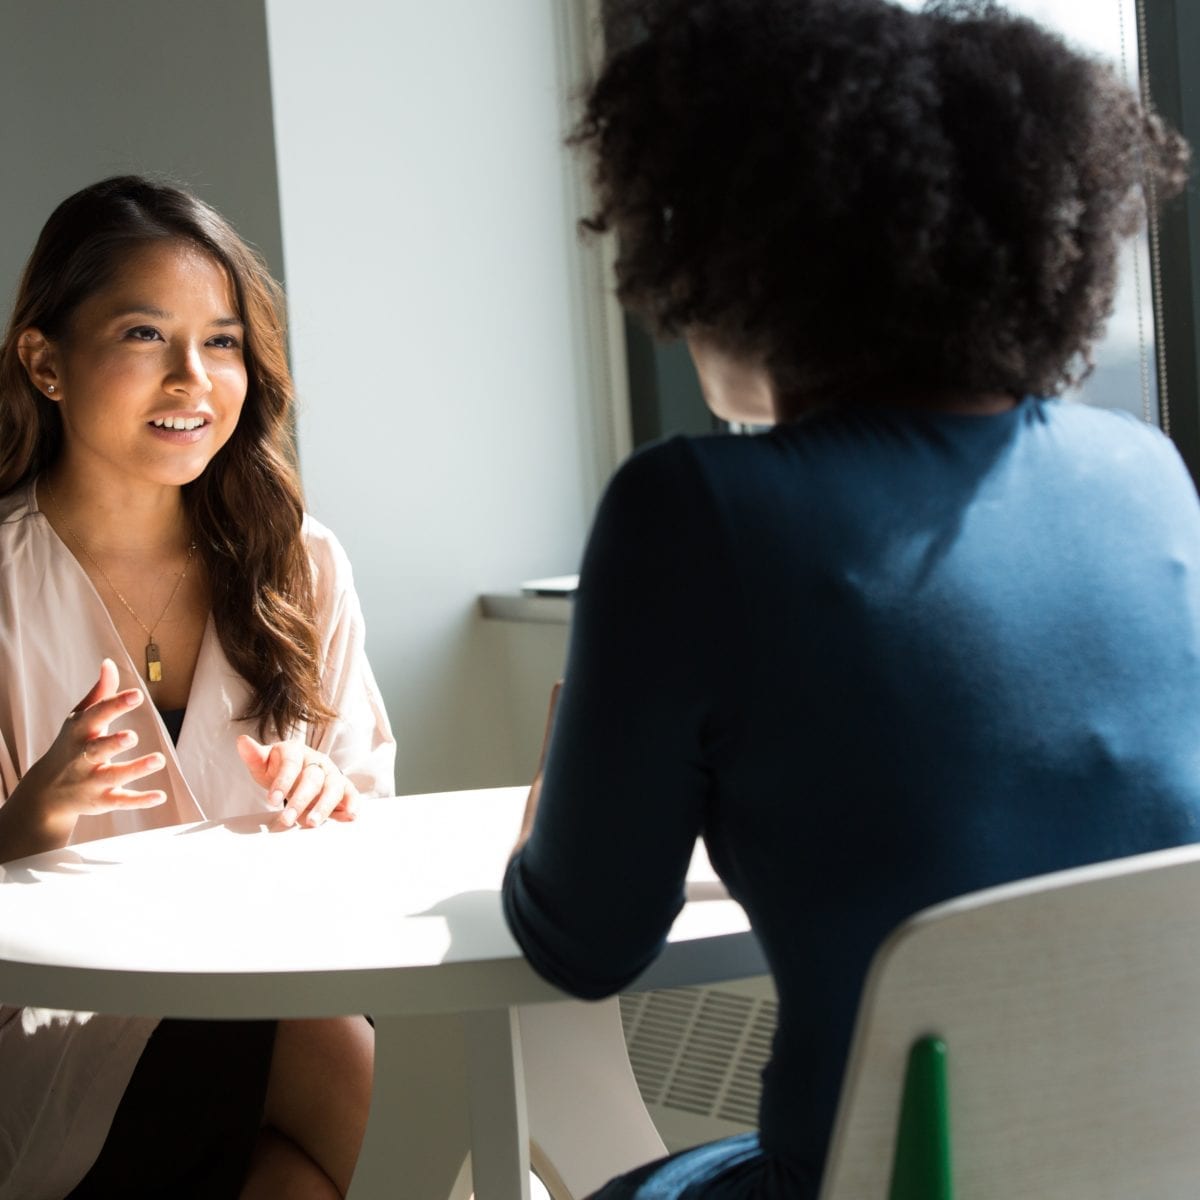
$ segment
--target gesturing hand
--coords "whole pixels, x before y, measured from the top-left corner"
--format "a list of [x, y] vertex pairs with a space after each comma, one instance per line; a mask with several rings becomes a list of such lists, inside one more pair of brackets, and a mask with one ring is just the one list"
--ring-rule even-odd
[[328, 817], [340, 820], [353, 820], [357, 815], [359, 795], [355, 787], [341, 772], [329, 757], [297, 741], [284, 741], [266, 745], [247, 735], [241, 735], [237, 742], [238, 751], [254, 780], [267, 791], [269, 805], [283, 808], [275, 822], [276, 828], [289, 828], [301, 822], [311, 827], [320, 824]]
[[49, 750], [28, 769], [5, 805], [43, 849], [66, 844], [79, 816], [150, 807], [165, 803], [166, 792], [159, 790], [132, 791], [126, 786], [165, 767], [165, 757], [157, 751], [128, 761], [112, 762], [113, 757], [138, 745], [138, 735], [129, 729], [109, 733], [109, 724], [144, 702], [141, 690], [116, 691], [119, 678], [115, 664], [108, 658], [102, 660], [98, 680], [68, 716]]

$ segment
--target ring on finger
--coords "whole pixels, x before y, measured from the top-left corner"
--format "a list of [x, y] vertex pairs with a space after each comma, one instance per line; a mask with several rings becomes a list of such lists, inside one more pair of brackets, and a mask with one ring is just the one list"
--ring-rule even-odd
[[89, 751], [93, 742], [89, 741], [84, 744], [84, 745], [81, 751], [81, 756], [85, 763], [90, 766], [96, 764], [90, 757]]
[[311, 768], [315, 768], [321, 771], [322, 775], [327, 779], [329, 776], [329, 770], [321, 763], [316, 761], [312, 761], [307, 763], [304, 769], [307, 770]]

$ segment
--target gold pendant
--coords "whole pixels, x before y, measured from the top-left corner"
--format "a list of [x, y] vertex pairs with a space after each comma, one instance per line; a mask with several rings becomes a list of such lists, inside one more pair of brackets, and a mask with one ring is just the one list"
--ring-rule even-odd
[[159, 650], [155, 642], [151, 641], [147, 645], [145, 651], [146, 656], [147, 680], [153, 684], [162, 680], [162, 666]]

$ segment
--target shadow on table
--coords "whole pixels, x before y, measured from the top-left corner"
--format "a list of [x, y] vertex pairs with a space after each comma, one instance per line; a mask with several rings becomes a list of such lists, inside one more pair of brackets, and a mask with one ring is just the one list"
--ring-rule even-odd
[[270, 825], [276, 814], [258, 811], [229, 818], [207, 820], [180, 828], [175, 832], [174, 836], [184, 836], [211, 831], [218, 828], [223, 828], [233, 833], [243, 835], [275, 832], [282, 833], [294, 832], [296, 828], [279, 830], [271, 830]]
[[[55, 851], [50, 851], [8, 864], [0, 864], [0, 881], [7, 883], [33, 884], [39, 882], [39, 876], [47, 874], [84, 874], [91, 868], [118, 865], [115, 861], [87, 854], [88, 843], [84, 842]], [[256, 812], [222, 820], [210, 820], [177, 829], [173, 837], [208, 831], [220, 827], [236, 834], [255, 834], [270, 832], [269, 823], [274, 814]]]
[[[510, 940], [498, 890], [483, 889], [464, 892], [449, 896], [414, 916], [438, 916], [444, 919], [451, 942], [456, 949], [469, 956], [484, 955], [495, 950], [496, 930], [501, 929]], [[729, 893], [719, 880], [698, 880], [686, 884], [686, 895], [689, 903], [730, 900]]]
[[444, 898], [434, 905], [412, 916], [439, 916], [444, 920], [451, 944], [459, 951], [468, 956], [494, 954], [496, 946], [496, 930], [502, 930], [509, 938], [498, 891], [483, 889], [463, 892]]
[[91, 857], [68, 847], [58, 851], [48, 852], [38, 856], [36, 865], [24, 865], [24, 860], [8, 864], [0, 864], [0, 881], [7, 883], [34, 884], [40, 882], [39, 876], [47, 874], [86, 874], [88, 868], [117, 865], [114, 861]]

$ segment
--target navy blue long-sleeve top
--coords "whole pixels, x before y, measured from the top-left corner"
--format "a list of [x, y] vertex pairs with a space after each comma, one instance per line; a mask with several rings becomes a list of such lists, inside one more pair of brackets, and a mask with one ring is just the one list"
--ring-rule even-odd
[[757, 437], [674, 438], [637, 454], [616, 473], [600, 506], [584, 558], [565, 674], [535, 827], [504, 881], [507, 920], [536, 970], [580, 997], [606, 996], [631, 982], [657, 954], [680, 904], [693, 841], [702, 835], [714, 867], [750, 916], [779, 989], [779, 1026], [760, 1104], [761, 1143], [815, 1182], [823, 1161], [861, 983], [873, 949], [901, 919], [928, 904], [999, 882], [1200, 839], [1200, 516], [1193, 484], [1166, 438], [1131, 419], [1063, 402], [1030, 400], [989, 417], [881, 409], [828, 411]]

